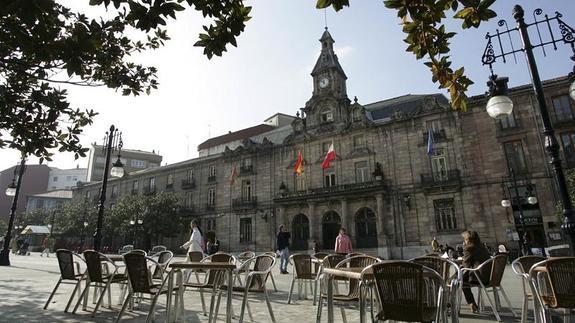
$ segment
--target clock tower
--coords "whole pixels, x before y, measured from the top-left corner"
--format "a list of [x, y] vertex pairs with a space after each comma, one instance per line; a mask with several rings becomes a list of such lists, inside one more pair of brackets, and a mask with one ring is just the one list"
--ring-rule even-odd
[[328, 93], [340, 98], [347, 97], [346, 88], [346, 76], [333, 49], [334, 41], [326, 26], [326, 28], [320, 40], [322, 46], [321, 53], [311, 73], [313, 80], [313, 96], [322, 95]]

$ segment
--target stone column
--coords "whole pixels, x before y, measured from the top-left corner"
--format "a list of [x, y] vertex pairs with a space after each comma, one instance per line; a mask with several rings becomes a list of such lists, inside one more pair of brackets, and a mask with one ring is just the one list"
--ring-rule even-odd
[[286, 210], [285, 206], [279, 206], [277, 207], [278, 213], [278, 219], [279, 223], [277, 223], [278, 227], [280, 224], [288, 224], [288, 227], [292, 227], [290, 226], [292, 225], [287, 223], [288, 219], [287, 220]]
[[342, 199], [341, 202], [341, 226], [347, 230], [352, 237], [354, 237], [355, 236], [353, 231], [354, 231], [352, 227], [349, 224], [350, 222], [348, 218], [348, 204], [346, 199]]
[[308, 244], [311, 249], [311, 246], [314, 240], [320, 241], [320, 239], [318, 227], [317, 222], [318, 224], [318, 219], [316, 219], [315, 208], [315, 202], [308, 202], [308, 214], [307, 214], [309, 221], [309, 228], [310, 234]]
[[386, 232], [386, 226], [384, 214], [384, 203], [383, 194], [380, 193], [376, 194], [377, 211], [377, 217], [376, 226], [378, 238], [378, 243], [381, 245], [387, 245], [387, 240], [389, 228], [388, 227]]

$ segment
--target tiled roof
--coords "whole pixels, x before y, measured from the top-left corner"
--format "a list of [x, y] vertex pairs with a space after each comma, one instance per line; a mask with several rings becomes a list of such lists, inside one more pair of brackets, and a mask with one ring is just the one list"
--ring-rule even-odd
[[426, 94], [420, 95], [409, 94], [377, 102], [365, 105], [365, 109], [370, 113], [372, 120], [377, 120], [389, 118], [398, 110], [402, 112], [403, 114], [408, 115], [412, 114], [421, 108], [426, 97], [434, 97], [441, 103], [448, 104], [448, 100], [441, 94]]
[[234, 141], [246, 139], [275, 129], [275, 127], [269, 125], [263, 124], [247, 128], [220, 136], [208, 139], [202, 143], [198, 146], [198, 150], [201, 150], [217, 146]]

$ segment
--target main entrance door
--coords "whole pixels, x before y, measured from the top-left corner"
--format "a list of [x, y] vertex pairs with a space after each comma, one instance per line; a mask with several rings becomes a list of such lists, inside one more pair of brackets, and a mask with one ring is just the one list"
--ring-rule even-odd
[[329, 211], [324, 214], [322, 221], [322, 232], [323, 242], [322, 249], [330, 250], [335, 248], [335, 240], [338, 234], [341, 227], [341, 219], [339, 215], [334, 211]]
[[356, 238], [358, 248], [373, 248], [377, 247], [378, 243], [377, 238], [376, 217], [374, 212], [370, 208], [364, 207], [359, 210], [356, 214]]
[[306, 215], [300, 213], [296, 215], [293, 219], [292, 224], [292, 239], [291, 250], [308, 250], [309, 228], [309, 221]]

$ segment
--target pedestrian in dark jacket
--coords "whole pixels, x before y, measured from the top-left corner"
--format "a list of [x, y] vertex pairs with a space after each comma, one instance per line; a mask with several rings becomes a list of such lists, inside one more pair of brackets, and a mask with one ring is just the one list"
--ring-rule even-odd
[[288, 274], [287, 270], [287, 266], [289, 261], [289, 240], [291, 236], [287, 229], [286, 225], [282, 224], [279, 228], [279, 232], [278, 232], [276, 241], [277, 249], [279, 252], [281, 257], [280, 262], [280, 272], [283, 274]]

